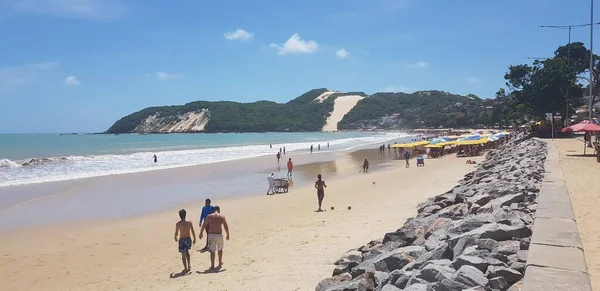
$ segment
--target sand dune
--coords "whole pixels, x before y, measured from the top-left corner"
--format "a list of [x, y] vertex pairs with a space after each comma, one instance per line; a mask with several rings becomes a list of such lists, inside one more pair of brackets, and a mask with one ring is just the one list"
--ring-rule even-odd
[[341, 121], [345, 114], [347, 114], [357, 103], [359, 101], [366, 97], [355, 95], [349, 95], [347, 96], [341, 96], [336, 98], [334, 102], [334, 108], [331, 114], [322, 130], [330, 132], [333, 131], [337, 131], [338, 129], [337, 125], [339, 121]]
[[189, 112], [179, 115], [177, 119], [173, 120], [161, 117], [157, 114], [152, 115], [143, 120], [135, 129], [134, 131], [143, 133], [166, 132], [180, 132], [203, 131], [209, 120], [209, 112], [206, 108], [199, 111]]
[[340, 93], [337, 91], [328, 91], [324, 93], [315, 98], [314, 101], [319, 102], [317, 103], [322, 103], [328, 98], [332, 95], [336, 93]]

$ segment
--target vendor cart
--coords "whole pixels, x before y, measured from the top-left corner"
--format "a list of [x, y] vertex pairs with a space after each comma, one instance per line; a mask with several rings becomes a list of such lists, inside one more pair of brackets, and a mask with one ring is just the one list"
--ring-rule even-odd
[[274, 182], [274, 186], [273, 188], [275, 193], [287, 193], [289, 189], [289, 181], [286, 179], [275, 179]]

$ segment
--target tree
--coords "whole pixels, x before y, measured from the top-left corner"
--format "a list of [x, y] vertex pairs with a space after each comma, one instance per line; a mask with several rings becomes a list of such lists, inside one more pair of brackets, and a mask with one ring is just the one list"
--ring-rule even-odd
[[573, 43], [569, 45], [559, 47], [555, 52], [555, 57], [543, 61], [535, 60], [532, 65], [522, 64], [509, 67], [509, 72], [505, 74], [506, 84], [511, 91], [510, 95], [512, 100], [508, 100], [516, 111], [524, 113], [541, 120], [546, 112], [561, 113], [567, 116], [577, 107], [582, 105], [583, 88], [578, 82], [578, 76], [586, 70], [584, 65], [586, 56], [589, 56], [589, 51], [580, 43]]

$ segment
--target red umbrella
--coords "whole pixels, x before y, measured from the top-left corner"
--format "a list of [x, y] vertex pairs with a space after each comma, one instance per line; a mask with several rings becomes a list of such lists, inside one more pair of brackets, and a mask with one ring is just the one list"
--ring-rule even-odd
[[595, 124], [590, 122], [586, 120], [579, 123], [562, 129], [563, 132], [573, 131], [576, 132], [600, 132], [600, 125]]

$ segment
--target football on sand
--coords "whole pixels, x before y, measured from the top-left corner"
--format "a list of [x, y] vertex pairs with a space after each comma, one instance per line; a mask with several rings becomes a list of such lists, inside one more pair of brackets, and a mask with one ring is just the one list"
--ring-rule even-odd
[[348, 206], [348, 210], [351, 210], [351, 206]]
[[334, 210], [334, 207], [331, 207], [331, 210]]

